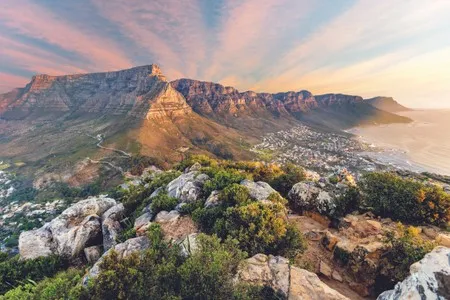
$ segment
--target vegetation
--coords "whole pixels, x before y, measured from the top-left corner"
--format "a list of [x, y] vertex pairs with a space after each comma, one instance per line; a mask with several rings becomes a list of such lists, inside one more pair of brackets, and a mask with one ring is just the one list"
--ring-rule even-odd
[[390, 281], [391, 285], [403, 280], [409, 275], [410, 266], [414, 263], [420, 260], [436, 246], [434, 243], [425, 241], [420, 237], [416, 228], [412, 227], [406, 227], [400, 224], [399, 225], [397, 236], [394, 232], [387, 233], [386, 240], [385, 242], [390, 245], [390, 249], [384, 257], [381, 263], [381, 273]]
[[170, 211], [174, 209], [178, 203], [178, 199], [171, 197], [165, 192], [160, 192], [156, 197], [152, 198], [151, 209], [153, 214], [155, 215], [157, 214], [161, 211]]
[[374, 172], [365, 175], [361, 184], [365, 205], [376, 214], [385, 217], [389, 217], [395, 220], [403, 221], [412, 224], [432, 224], [440, 226], [446, 226], [450, 221], [450, 195], [444, 192], [442, 188], [435, 185], [429, 185], [410, 179], [405, 179], [391, 173], [386, 173]]
[[15, 287], [23, 282], [32, 281], [37, 281], [49, 276], [52, 276], [68, 265], [60, 258], [55, 256], [40, 258], [33, 260], [24, 260], [26, 261], [19, 260], [18, 256], [9, 259], [1, 258], [4, 260], [0, 264], [0, 295]]

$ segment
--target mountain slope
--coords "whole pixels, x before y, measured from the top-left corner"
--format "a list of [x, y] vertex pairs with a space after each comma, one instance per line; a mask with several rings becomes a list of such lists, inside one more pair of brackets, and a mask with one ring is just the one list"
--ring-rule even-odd
[[393, 113], [404, 111], [408, 111], [412, 110], [400, 104], [391, 97], [383, 97], [379, 96], [379, 97], [370, 98], [365, 100], [366, 101], [371, 105], [381, 110], [382, 110]]

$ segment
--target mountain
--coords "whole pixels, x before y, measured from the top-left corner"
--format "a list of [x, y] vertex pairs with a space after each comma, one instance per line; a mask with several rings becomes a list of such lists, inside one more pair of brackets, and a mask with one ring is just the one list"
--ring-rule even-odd
[[131, 157], [145, 156], [154, 158], [164, 165], [169, 165], [183, 158], [186, 153], [208, 153], [218, 157], [230, 159], [249, 159], [255, 156], [248, 150], [263, 134], [293, 127], [301, 123], [322, 127], [330, 131], [368, 123], [408, 122], [409, 119], [378, 109], [360, 97], [340, 94], [314, 95], [307, 91], [275, 93], [240, 92], [234, 88], [214, 83], [185, 79], [168, 82], [157, 65], [148, 65], [120, 71], [60, 76], [37, 75], [23, 88], [16, 89], [0, 96], [0, 160], [25, 163], [22, 172], [29, 176], [41, 178], [43, 182], [50, 180], [61, 180], [80, 184], [103, 172], [105, 168], [113, 172], [124, 170], [129, 166]]
[[405, 111], [410, 111], [411, 109], [404, 106], [400, 104], [391, 97], [386, 97], [378, 96], [380, 97], [369, 98], [371, 99], [366, 99], [367, 103], [381, 110], [382, 110], [393, 113]]
[[364, 101], [362, 97], [342, 94], [330, 94], [314, 96], [311, 92], [304, 90], [297, 92], [285, 92], [273, 94], [265, 93], [256, 93], [252, 91], [241, 92], [231, 87], [226, 87], [219, 84], [188, 79], [182, 79], [171, 82], [172, 86], [182, 94], [195, 112], [228, 126], [254, 131], [256, 129], [274, 130], [284, 126], [289, 126], [296, 121], [301, 121], [310, 125], [340, 129], [373, 123], [410, 122], [410, 119], [381, 110]]

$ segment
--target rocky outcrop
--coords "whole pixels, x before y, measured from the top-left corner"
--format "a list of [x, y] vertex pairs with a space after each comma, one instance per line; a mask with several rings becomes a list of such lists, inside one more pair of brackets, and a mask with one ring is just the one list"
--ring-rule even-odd
[[219, 196], [220, 196], [220, 192], [215, 190], [216, 191], [211, 192], [211, 194], [210, 194], [205, 202], [204, 206], [207, 208], [212, 208], [220, 205], [221, 203]]
[[102, 236], [102, 216], [106, 222], [104, 225], [105, 231], [112, 236], [117, 231], [116, 220], [117, 215], [112, 213], [118, 211], [121, 207], [117, 207], [107, 215], [105, 213], [111, 208], [116, 206], [116, 200], [104, 196], [99, 196], [90, 198], [81, 201], [68, 208], [57, 217], [40, 228], [22, 233], [19, 238], [19, 252], [22, 259], [31, 259], [55, 254], [69, 259], [77, 257], [86, 247], [103, 243]]
[[243, 180], [240, 184], [244, 186], [248, 189], [250, 196], [251, 197], [256, 200], [259, 201], [267, 200], [271, 194], [278, 194], [278, 192], [271, 187], [268, 183], [260, 181], [259, 182], [255, 182], [245, 179], [247, 180]]
[[317, 275], [308, 271], [295, 267], [291, 267], [288, 260], [282, 257], [268, 256], [262, 254], [258, 254], [240, 263], [234, 282], [241, 283], [246, 283], [254, 285], [269, 286], [277, 292], [290, 299], [307, 299], [328, 300], [326, 299], [340, 300], [349, 299], [329, 287], [320, 280]]
[[336, 206], [334, 202], [334, 198], [326, 191], [321, 188], [318, 183], [309, 181], [304, 181], [306, 182], [301, 182], [294, 185], [288, 195], [288, 197], [293, 205], [295, 209], [302, 211], [308, 211], [317, 212], [328, 216], [333, 214]]
[[429, 253], [421, 260], [410, 267], [410, 271], [411, 275], [402, 282], [398, 283], [393, 290], [387, 291], [381, 294], [377, 299], [382, 300], [413, 299], [450, 299], [450, 248], [439, 246]]
[[141, 237], [138, 237], [130, 239], [122, 243], [116, 245], [112, 248], [104, 253], [102, 256], [89, 271], [87, 275], [84, 277], [83, 282], [86, 286], [90, 280], [96, 278], [99, 274], [101, 270], [100, 266], [104, 258], [111, 253], [112, 250], [116, 252], [119, 260], [123, 259], [134, 253], [140, 252], [148, 248], [150, 244], [148, 239], [145, 235]]
[[180, 200], [180, 202], [188, 203], [193, 202], [197, 200], [201, 194], [203, 185], [209, 178], [206, 174], [203, 174], [197, 171], [192, 171], [181, 175], [177, 178], [172, 181], [168, 184], [166, 189], [169, 196], [176, 198]]
[[112, 247], [116, 244], [116, 239], [121, 232], [122, 228], [120, 222], [124, 217], [125, 208], [122, 203], [121, 203], [112, 207], [105, 212], [102, 217], [102, 224], [103, 246], [105, 251], [109, 250]]

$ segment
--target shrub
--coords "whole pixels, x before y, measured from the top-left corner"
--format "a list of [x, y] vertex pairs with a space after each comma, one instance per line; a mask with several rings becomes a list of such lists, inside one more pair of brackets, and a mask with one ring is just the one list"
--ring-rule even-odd
[[156, 197], [152, 198], [151, 209], [153, 214], [155, 215], [157, 214], [161, 211], [170, 211], [174, 209], [177, 205], [178, 203], [178, 199], [171, 197], [170, 198], [166, 192], [160, 192]]
[[225, 215], [225, 226], [227, 234], [239, 241], [239, 247], [251, 255], [259, 253], [286, 254], [292, 258], [297, 254], [303, 251], [305, 245], [301, 234], [292, 227], [289, 226], [285, 216], [284, 207], [281, 203], [274, 203], [271, 205], [263, 204], [259, 202], [253, 202], [244, 206], [234, 207], [228, 208]]
[[300, 167], [293, 164], [287, 164], [282, 167], [284, 174], [281, 175], [273, 179], [273, 180], [270, 184], [273, 188], [279, 192], [282, 196], [286, 197], [293, 186], [297, 183], [305, 180], [305, 174], [304, 169]]
[[234, 183], [224, 188], [222, 192], [220, 193], [219, 198], [223, 205], [230, 206], [241, 205], [251, 201], [249, 192], [248, 188], [239, 184]]
[[444, 226], [450, 222], [450, 195], [446, 194], [441, 187], [433, 185], [428, 185], [409, 179], [404, 179], [391, 173], [369, 173], [364, 176], [361, 185], [365, 203], [375, 214], [386, 217], [415, 224], [426, 223], [440, 226]]
[[56, 256], [43, 257], [32, 260], [19, 260], [18, 256], [13, 257], [0, 263], [0, 294], [2, 294], [24, 281], [29, 280], [37, 281], [55, 274], [66, 266], [66, 263], [60, 258]]
[[333, 217], [338, 218], [342, 217], [354, 211], [359, 209], [361, 204], [361, 197], [359, 189], [356, 187], [350, 187], [346, 192], [335, 200], [336, 206], [335, 211]]
[[406, 227], [399, 225], [398, 233], [397, 235], [393, 232], [388, 232], [386, 238], [385, 242], [390, 245], [390, 249], [381, 262], [381, 273], [388, 278], [393, 285], [398, 282], [404, 280], [409, 274], [410, 266], [421, 259], [436, 246], [434, 243], [424, 241], [413, 227]]
[[86, 297], [86, 292], [81, 285], [81, 280], [83, 275], [83, 271], [75, 269], [70, 269], [56, 275], [55, 277], [42, 280], [38, 283], [32, 282], [19, 286], [5, 294], [2, 299], [8, 300], [9, 299], [13, 300], [19, 299], [34, 300], [73, 299], [81, 299]]
[[234, 183], [240, 183], [245, 177], [243, 174], [235, 170], [229, 170], [221, 169], [215, 173], [212, 179], [206, 181], [203, 188], [206, 194], [210, 194], [212, 191], [217, 190], [221, 190], [230, 185]]

